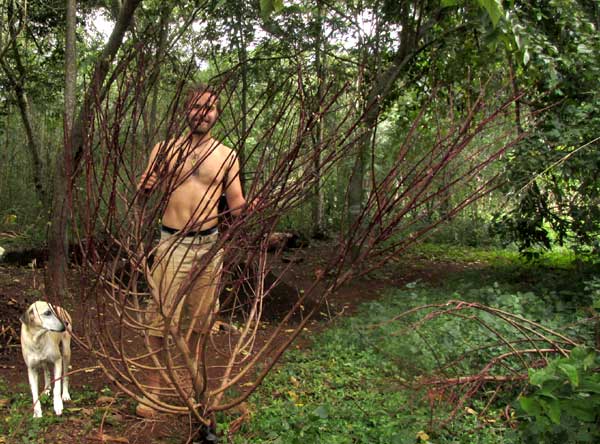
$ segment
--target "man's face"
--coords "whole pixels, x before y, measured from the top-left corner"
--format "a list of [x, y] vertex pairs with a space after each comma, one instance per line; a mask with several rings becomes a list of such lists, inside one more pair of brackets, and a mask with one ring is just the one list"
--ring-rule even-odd
[[219, 115], [217, 107], [217, 97], [209, 92], [206, 92], [194, 95], [189, 101], [187, 111], [187, 120], [192, 132], [201, 135], [207, 134], [211, 129], [217, 120]]

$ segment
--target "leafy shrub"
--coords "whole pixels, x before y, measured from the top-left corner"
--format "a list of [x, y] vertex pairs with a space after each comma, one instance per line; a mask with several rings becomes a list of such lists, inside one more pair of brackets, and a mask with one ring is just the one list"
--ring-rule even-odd
[[[584, 432], [599, 442], [591, 422], [583, 422], [571, 413], [562, 412], [559, 426], [551, 421], [540, 406], [540, 421], [519, 406], [523, 429], [513, 429], [506, 424], [505, 407], [516, 399], [523, 387], [523, 381], [505, 384], [489, 404], [492, 385], [485, 385], [483, 391], [471, 397], [455, 411], [459, 399], [452, 397], [452, 387], [444, 389], [427, 385], [426, 376], [436, 372], [441, 378], [474, 374], [493, 358], [507, 351], [498, 340], [497, 333], [510, 341], [518, 331], [496, 316], [481, 311], [476, 314], [488, 327], [470, 317], [471, 311], [458, 311], [465, 316], [432, 316], [413, 329], [413, 323], [423, 319], [422, 312], [415, 312], [401, 319], [396, 318], [411, 308], [438, 303], [443, 312], [449, 299], [475, 302], [516, 314], [577, 339], [581, 343], [590, 343], [593, 333], [589, 319], [591, 302], [600, 299], [600, 279], [585, 278], [561, 262], [532, 265], [508, 256], [487, 255], [485, 259], [478, 251], [439, 250], [428, 244], [420, 253], [439, 260], [441, 256], [468, 261], [492, 261], [500, 267], [489, 275], [481, 272], [457, 274], [442, 283], [443, 287], [428, 287], [412, 282], [404, 290], [394, 289], [379, 300], [364, 304], [355, 317], [339, 320], [334, 327], [316, 336], [311, 349], [288, 354], [285, 363], [269, 376], [265, 383], [251, 399], [253, 415], [231, 442], [237, 444], [272, 443], [291, 444], [303, 442], [330, 444], [359, 442], [456, 444], [539, 443], [567, 443], [584, 442]], [[560, 382], [550, 394], [565, 404], [560, 408], [566, 410], [599, 395], [588, 389], [590, 381], [596, 381], [588, 354], [580, 356], [577, 348], [571, 356], [551, 363]], [[548, 386], [538, 387], [535, 376], [525, 397], [546, 401], [541, 393]], [[503, 361], [509, 372], [519, 368], [526, 374], [527, 367], [520, 358]], [[569, 364], [578, 369], [579, 387], [572, 388], [569, 381]], [[560, 432], [556, 427], [578, 432], [577, 437]], [[493, 376], [503, 372], [501, 368], [487, 373]], [[453, 421], [445, 422], [454, 412]], [[421, 383], [419, 393], [413, 389]], [[590, 409], [600, 410], [595, 403]]]
[[529, 382], [533, 389], [528, 395], [519, 397], [519, 407], [522, 414], [523, 438], [525, 442], [551, 444], [600, 442], [600, 374], [597, 370], [600, 361], [594, 351], [583, 347], [574, 348], [569, 357], [563, 357], [552, 360], [545, 368], [529, 370]]

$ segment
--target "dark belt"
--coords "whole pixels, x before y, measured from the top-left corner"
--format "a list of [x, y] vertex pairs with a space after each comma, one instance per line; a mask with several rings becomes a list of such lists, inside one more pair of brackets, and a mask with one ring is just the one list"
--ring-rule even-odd
[[[208, 236], [213, 234], [218, 233], [218, 228], [219, 227], [215, 226], [208, 229], [197, 231], [190, 231], [186, 232], [185, 237]], [[161, 230], [166, 232], [170, 234], [179, 234], [182, 230], [175, 229], [164, 225], [162, 225]]]

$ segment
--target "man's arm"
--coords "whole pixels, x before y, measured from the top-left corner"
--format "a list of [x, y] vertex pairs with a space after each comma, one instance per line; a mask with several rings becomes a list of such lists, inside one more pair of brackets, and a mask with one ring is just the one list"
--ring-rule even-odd
[[246, 199], [244, 198], [239, 173], [239, 161], [236, 155], [225, 176], [225, 194], [228, 206], [233, 216], [239, 216], [246, 206]]
[[[147, 211], [146, 206], [151, 193], [157, 184], [158, 178], [157, 172], [158, 153], [162, 144], [160, 142], [153, 147], [145, 170], [142, 174], [137, 184], [138, 191], [135, 203], [136, 212], [139, 212], [140, 222], [143, 228], [153, 226], [154, 220], [152, 216], [152, 212]], [[147, 241], [146, 246], [146, 252], [148, 252], [152, 242], [153, 230], [146, 230], [145, 241]]]
[[159, 143], [154, 146], [152, 150], [145, 170], [142, 174], [138, 183], [138, 188], [145, 194], [146, 194], [152, 191], [156, 185], [157, 182], [156, 165], [158, 153], [162, 143]]

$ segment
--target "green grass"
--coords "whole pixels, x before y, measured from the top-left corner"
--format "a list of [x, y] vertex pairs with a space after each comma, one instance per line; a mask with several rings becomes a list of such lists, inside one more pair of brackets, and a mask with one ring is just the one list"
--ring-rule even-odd
[[[328, 444], [349, 443], [415, 443], [419, 433], [425, 432], [433, 442], [450, 443], [499, 442], [507, 431], [503, 426], [490, 427], [474, 432], [480, 425], [474, 417], [465, 417], [458, 427], [448, 430], [431, 421], [427, 404], [406, 389], [406, 384], [433, 365], [432, 356], [422, 352], [422, 345], [402, 334], [398, 335], [399, 327], [397, 323], [389, 323], [376, 327], [372, 327], [401, 312], [412, 302], [421, 302], [425, 294], [420, 290], [408, 290], [388, 295], [383, 301], [366, 304], [358, 315], [319, 335], [309, 351], [290, 353], [284, 365], [272, 374], [251, 401], [255, 406], [252, 420], [235, 439], [234, 443], [324, 443]], [[429, 297], [435, 297], [436, 293], [423, 290]]]
[[[57, 416], [53, 413], [51, 396], [42, 394], [41, 399], [43, 414], [43, 418], [32, 418], [32, 412], [31, 395], [27, 384], [18, 384], [16, 388], [10, 388], [4, 380], [0, 379], [0, 399], [9, 399], [9, 404], [0, 409], [0, 442], [30, 444], [46, 444], [45, 431], [68, 420], [71, 416], [80, 414], [81, 409], [85, 407], [93, 410], [96, 417], [101, 410], [95, 406], [95, 401], [99, 395], [98, 391], [86, 386], [72, 392], [73, 398], [66, 406], [62, 416]], [[94, 424], [93, 417], [91, 423], [86, 427], [91, 428]], [[110, 393], [104, 388], [101, 393]], [[47, 444], [57, 444], [53, 442]]]
[[[456, 419], [444, 426], [438, 419], [446, 418], [453, 403], [447, 400], [438, 403], [433, 417], [429, 408], [426, 390], [416, 392], [408, 386], [436, 368], [440, 361], [449, 362], [468, 351], [498, 340], [485, 326], [459, 318], [439, 318], [429, 321], [417, 332], [406, 323], [389, 320], [412, 307], [455, 299], [480, 302], [536, 320], [551, 328], [572, 324], [562, 331], [584, 342], [592, 342], [593, 325], [580, 324], [600, 287], [587, 279], [562, 251], [540, 263], [523, 262], [517, 255], [462, 248], [455, 250], [424, 245], [417, 254], [430, 253], [430, 258], [486, 262], [489, 266], [454, 275], [437, 288], [410, 283], [405, 289], [390, 290], [380, 301], [365, 304], [353, 318], [344, 319], [315, 338], [309, 350], [290, 352], [282, 365], [275, 370], [250, 400], [253, 416], [232, 439], [234, 444], [265, 443], [293, 444], [298, 443], [344, 444], [349, 443], [489, 443], [520, 442], [519, 433], [501, 421], [501, 411], [507, 404], [516, 407], [519, 388], [503, 394], [481, 419], [472, 413], [482, 411], [486, 397], [474, 398], [462, 407]], [[492, 347], [488, 352], [471, 355], [454, 368], [457, 374], [467, 375], [501, 349]], [[484, 315], [483, 319], [497, 331], [509, 338], [517, 332], [503, 321]], [[221, 420], [226, 431], [228, 417]]]
[[42, 408], [46, 413], [43, 417], [34, 419], [32, 417], [32, 411], [31, 396], [28, 392], [28, 388], [25, 384], [21, 384], [17, 387], [18, 391], [14, 392], [10, 391], [5, 382], [0, 381], [0, 398], [10, 399], [10, 404], [3, 409], [3, 419], [0, 423], [0, 436], [9, 439], [5, 442], [17, 442], [25, 444], [32, 443], [40, 444], [45, 442], [43, 435], [43, 431], [51, 425], [60, 423], [65, 419], [52, 414], [46, 412], [52, 411], [50, 396], [46, 395], [40, 397]]
[[486, 247], [472, 247], [453, 244], [434, 243], [424, 242], [416, 246], [409, 254], [419, 256], [434, 261], [444, 261], [474, 263], [485, 263], [494, 267], [543, 267], [564, 268], [568, 269], [574, 267], [577, 258], [573, 251], [564, 247], [555, 247], [551, 250], [545, 251], [540, 251], [540, 256], [532, 260], [521, 256], [517, 250], [513, 249], [494, 248]]

